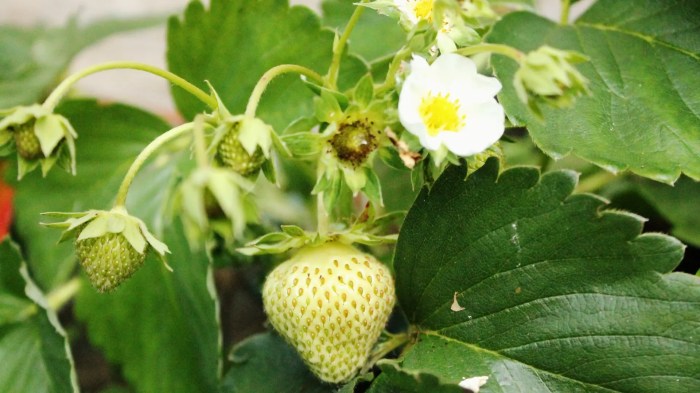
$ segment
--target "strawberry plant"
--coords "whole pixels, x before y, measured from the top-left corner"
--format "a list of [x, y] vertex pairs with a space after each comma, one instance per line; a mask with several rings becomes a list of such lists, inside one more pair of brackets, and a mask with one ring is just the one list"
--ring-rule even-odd
[[[94, 65], [55, 81], [70, 55], [83, 47], [56, 33], [54, 41], [72, 49], [51, 51], [57, 62], [34, 60], [27, 50], [8, 60], [1, 79], [27, 85], [26, 94], [0, 90], [0, 166], [4, 177], [0, 191], [0, 392], [132, 391], [139, 392], [700, 392], [700, 282], [698, 275], [700, 168], [700, 95], [695, 87], [700, 70], [700, 7], [696, 1], [598, 0], [579, 17], [569, 17], [571, 1], [562, 1], [558, 24], [537, 14], [532, 1], [382, 0], [369, 1], [323, 0], [321, 15], [283, 0], [212, 0], [208, 8], [196, 0], [168, 21], [168, 70], [141, 63], [118, 61]], [[181, 121], [174, 125], [138, 107], [69, 95], [78, 79], [117, 69], [145, 72], [169, 81]], [[0, 51], [31, 45], [33, 35], [0, 29]], [[22, 79], [18, 70], [25, 66], [38, 74]], [[123, 25], [127, 28], [151, 23], [146, 20]]]

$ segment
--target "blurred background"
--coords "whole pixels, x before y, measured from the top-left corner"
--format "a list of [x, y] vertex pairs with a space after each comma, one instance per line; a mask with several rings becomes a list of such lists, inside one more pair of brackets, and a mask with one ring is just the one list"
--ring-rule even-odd
[[[100, 19], [141, 17], [150, 15], [165, 16], [181, 14], [189, 0], [123, 0], [105, 1], [83, 0], [0, 0], [0, 25], [53, 28], [65, 26], [72, 16], [76, 18], [80, 26]], [[167, 84], [163, 80], [141, 72], [118, 70], [91, 76], [79, 82], [77, 88], [83, 95], [96, 97], [109, 101], [120, 101], [143, 107], [171, 119], [176, 118], [174, 106], [171, 100]], [[155, 27], [112, 35], [82, 50], [70, 63], [69, 72], [102, 62], [120, 60], [138, 61], [165, 68], [166, 34], [166, 27], [163, 23]], [[536, 0], [538, 12], [553, 19], [559, 18], [560, 0]], [[321, 0], [291, 0], [290, 4], [307, 6], [320, 13]], [[572, 17], [580, 14], [593, 0], [583, 0], [572, 6]]]

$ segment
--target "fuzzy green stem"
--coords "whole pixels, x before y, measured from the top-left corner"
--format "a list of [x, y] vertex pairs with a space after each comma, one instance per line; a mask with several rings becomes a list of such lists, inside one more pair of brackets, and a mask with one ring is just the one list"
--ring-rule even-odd
[[81, 287], [81, 282], [79, 277], [74, 277], [69, 281], [54, 290], [48, 294], [46, 298], [48, 307], [53, 311], [57, 311], [61, 309], [66, 303], [72, 299]]
[[[316, 206], [317, 208], [316, 212], [317, 218], [317, 232], [322, 235], [326, 235], [329, 231], [329, 214], [326, 207], [324, 203], [324, 191], [318, 193], [317, 196]], [[317, 176], [324, 176], [324, 170], [322, 166], [319, 166], [317, 170]]]
[[575, 190], [578, 193], [590, 193], [594, 192], [598, 190], [616, 178], [616, 174], [603, 170], [602, 171], [592, 174], [580, 180]]
[[571, 1], [569, 0], [561, 0], [562, 7], [560, 17], [560, 25], [564, 25], [568, 24], [569, 20]]
[[86, 68], [71, 75], [61, 82], [53, 91], [45, 101], [43, 107], [49, 110], [53, 110], [62, 98], [78, 80], [95, 73], [108, 70], [121, 69], [131, 69], [143, 71], [159, 76], [182, 88], [193, 95], [207, 105], [214, 111], [217, 107], [217, 102], [214, 98], [186, 80], [168, 71], [149, 65], [136, 62], [126, 62], [110, 62], [97, 65]]
[[[355, 9], [348, 22], [342, 34], [338, 40], [334, 45], [333, 52], [333, 57], [329, 69], [327, 77], [328, 86], [333, 89], [337, 89], [337, 82], [342, 55], [350, 35], [354, 29], [365, 8], [361, 5], [356, 5]], [[367, 2], [367, 0], [362, 0], [359, 4]]]
[[245, 112], [245, 116], [254, 117], [259, 103], [262, 96], [269, 84], [274, 78], [283, 74], [292, 72], [300, 74], [312, 79], [321, 85], [323, 82], [323, 78], [316, 72], [308, 68], [299, 65], [287, 64], [282, 64], [274, 67], [265, 72], [255, 86], [248, 101]]
[[406, 333], [399, 333], [401, 334], [391, 335], [390, 339], [378, 345], [373, 352], [369, 360], [362, 369], [361, 373], [365, 373], [371, 369], [375, 363], [383, 358], [388, 354], [394, 350], [409, 342], [410, 335]]
[[163, 145], [168, 142], [186, 133], [191, 131], [193, 127], [193, 123], [185, 123], [162, 134], [155, 139], [141, 151], [132, 164], [121, 184], [116, 197], [114, 208], [125, 208], [125, 204], [130, 185], [141, 167], [150, 155]]
[[204, 168], [208, 166], [208, 163], [206, 151], [206, 145], [204, 131], [205, 123], [203, 115], [197, 115], [194, 120], [193, 136], [194, 142], [194, 150], [195, 158], [198, 168]]
[[511, 58], [519, 62], [525, 57], [524, 53], [510, 46], [502, 44], [483, 43], [459, 49], [455, 53], [466, 56], [469, 56], [481, 53], [491, 53], [503, 55]]
[[412, 53], [410, 49], [405, 47], [398, 51], [392, 60], [388, 70], [383, 84], [379, 86], [376, 90], [376, 94], [379, 95], [383, 94], [392, 89], [396, 84], [396, 74], [399, 70], [403, 61], [407, 57]]

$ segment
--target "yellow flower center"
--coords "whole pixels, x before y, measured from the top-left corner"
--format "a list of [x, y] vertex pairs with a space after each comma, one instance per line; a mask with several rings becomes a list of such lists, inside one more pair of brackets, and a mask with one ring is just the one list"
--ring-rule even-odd
[[413, 9], [415, 16], [420, 20], [432, 21], [432, 13], [434, 0], [416, 0], [413, 5]]
[[430, 136], [435, 136], [443, 131], [458, 132], [465, 124], [466, 115], [459, 115], [460, 104], [458, 99], [451, 99], [449, 93], [444, 95], [440, 94], [435, 95], [428, 93], [421, 101], [419, 108], [419, 114]]

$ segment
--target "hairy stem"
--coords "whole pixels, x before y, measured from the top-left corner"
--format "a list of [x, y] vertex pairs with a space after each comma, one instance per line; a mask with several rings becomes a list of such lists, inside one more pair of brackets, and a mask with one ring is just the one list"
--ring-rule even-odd
[[569, 20], [571, 1], [569, 0], [561, 0], [562, 7], [560, 17], [560, 25], [564, 25], [568, 24]]
[[193, 134], [194, 144], [194, 151], [196, 163], [198, 168], [204, 168], [208, 166], [208, 163], [206, 151], [206, 145], [204, 132], [205, 124], [204, 117], [201, 115], [197, 115], [194, 120]]
[[389, 340], [379, 344], [372, 353], [368, 361], [362, 369], [361, 373], [365, 373], [371, 369], [375, 363], [383, 358], [388, 354], [398, 348], [409, 342], [410, 335], [406, 333], [400, 333], [395, 335], [390, 335]]
[[[329, 69], [327, 78], [328, 86], [333, 89], [337, 89], [337, 82], [342, 56], [349, 37], [364, 11], [364, 7], [360, 5], [356, 5], [355, 9], [348, 22], [342, 34], [338, 40], [334, 45], [333, 52], [333, 57]], [[363, 0], [359, 3], [364, 3], [368, 0]]]
[[149, 156], [166, 143], [192, 130], [195, 125], [192, 123], [185, 123], [162, 134], [155, 139], [141, 151], [130, 167], [119, 188], [114, 207], [117, 208], [125, 208], [125, 204], [130, 185], [137, 173]]
[[391, 64], [390, 64], [383, 84], [379, 86], [376, 90], [376, 94], [379, 95], [383, 94], [394, 88], [396, 84], [396, 74], [399, 70], [403, 61], [404, 61], [406, 57], [412, 53], [410, 49], [406, 47], [401, 48], [393, 58]]
[[578, 193], [590, 193], [594, 192], [598, 190], [616, 178], [616, 175], [610, 172], [603, 170], [598, 172], [590, 175], [580, 180], [575, 190]]
[[274, 78], [283, 74], [292, 72], [300, 74], [312, 79], [321, 85], [323, 82], [323, 78], [316, 72], [308, 68], [299, 65], [283, 64], [274, 67], [265, 72], [261, 78], [259, 79], [252, 92], [247, 104], [245, 115], [250, 117], [254, 117], [259, 103], [262, 96], [269, 84]]
[[98, 72], [117, 69], [131, 69], [143, 71], [159, 76], [180, 87], [193, 95], [215, 111], [218, 104], [214, 98], [186, 80], [168, 71], [149, 65], [136, 62], [122, 61], [124, 62], [110, 62], [97, 65], [86, 68], [71, 75], [64, 80], [56, 87], [43, 104], [44, 108], [52, 110], [57, 106], [59, 102], [76, 82], [85, 77]]
[[519, 62], [524, 58], [525, 54], [517, 49], [507, 45], [501, 44], [482, 43], [460, 49], [455, 52], [462, 55], [467, 56], [473, 55], [481, 53], [492, 53], [506, 56], [511, 58]]
[[59, 310], [76, 295], [81, 286], [81, 282], [79, 277], [75, 277], [46, 295], [47, 303], [49, 308], [54, 311], [58, 311]]

